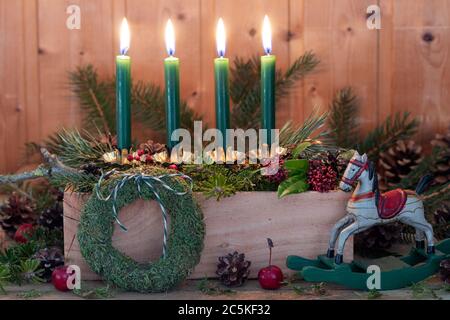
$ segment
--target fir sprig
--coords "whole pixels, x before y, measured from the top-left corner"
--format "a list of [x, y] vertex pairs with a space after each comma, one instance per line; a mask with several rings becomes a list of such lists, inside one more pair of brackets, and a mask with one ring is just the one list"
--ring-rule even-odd
[[416, 118], [411, 119], [409, 111], [402, 113], [396, 113], [394, 117], [388, 116], [384, 122], [369, 133], [359, 146], [358, 148], [361, 153], [367, 153], [369, 157], [372, 161], [377, 161], [380, 153], [385, 151], [395, 144], [399, 140], [403, 140], [411, 138], [418, 130], [419, 122]]
[[[255, 56], [247, 60], [237, 57], [234, 61], [231, 69], [230, 86], [230, 94], [233, 105], [231, 116], [232, 122], [234, 127], [243, 129], [254, 128], [256, 129], [260, 127], [260, 115], [261, 89], [260, 85], [261, 63], [259, 57]], [[297, 82], [313, 70], [320, 62], [312, 52], [307, 52], [300, 57], [284, 72], [278, 70], [276, 74], [276, 99], [279, 100], [287, 95]]]
[[49, 146], [63, 163], [71, 167], [79, 167], [84, 164], [92, 162], [98, 162], [104, 154], [113, 151], [111, 144], [102, 142], [87, 131], [84, 131], [82, 135], [78, 130], [71, 131], [63, 129], [58, 135], [58, 144], [50, 144]]
[[322, 152], [333, 151], [335, 148], [328, 139], [329, 131], [325, 130], [320, 130], [324, 127], [329, 113], [320, 113], [317, 107], [311, 114], [299, 127], [295, 128], [291, 122], [288, 122], [280, 131], [280, 145], [287, 148], [294, 147], [294, 152], [296, 155], [309, 157], [313, 154]]
[[358, 135], [358, 131], [359, 127], [357, 121], [356, 121], [359, 109], [357, 96], [356, 96], [351, 87], [346, 87], [337, 92], [330, 106], [330, 115], [328, 119], [328, 125], [331, 131], [330, 133], [330, 137], [337, 146], [346, 149], [350, 149], [355, 147], [355, 139]]
[[[147, 128], [164, 133], [166, 129], [165, 114], [165, 99], [164, 94], [161, 88], [153, 84], [140, 81], [133, 87], [132, 96], [132, 101], [134, 113], [134, 119], [138, 122], [143, 123]], [[185, 101], [180, 101], [180, 127], [192, 131], [194, 122], [202, 119], [202, 117], [191, 108], [188, 105]]]
[[79, 67], [74, 71], [69, 73], [69, 78], [72, 90], [79, 100], [81, 108], [83, 112], [83, 117], [84, 127], [88, 130], [98, 128], [102, 128], [105, 134], [115, 134], [115, 83], [112, 81], [99, 81], [97, 72], [91, 64], [84, 67]]
[[[100, 80], [97, 71], [92, 65], [78, 67], [78, 68], [69, 74], [70, 81], [72, 90], [79, 100], [84, 116], [83, 128], [91, 132], [97, 131], [99, 127], [102, 133], [106, 134], [115, 134], [115, 80]], [[133, 114], [135, 121], [142, 123], [148, 128], [157, 131], [165, 131], [165, 102], [163, 92], [159, 86], [141, 81], [132, 84], [132, 98], [131, 96]], [[197, 114], [189, 107], [187, 103], [182, 101], [180, 107], [180, 119], [182, 128], [191, 129], [193, 124], [194, 120], [201, 120], [201, 116]]]

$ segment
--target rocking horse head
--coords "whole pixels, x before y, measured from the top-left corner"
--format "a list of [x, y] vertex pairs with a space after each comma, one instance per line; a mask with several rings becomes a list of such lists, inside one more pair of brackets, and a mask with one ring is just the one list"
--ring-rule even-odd
[[378, 183], [374, 163], [369, 160], [366, 154], [361, 155], [356, 151], [349, 163], [345, 171], [339, 186], [340, 189], [346, 192], [351, 192], [352, 188], [356, 186], [358, 182], [363, 181], [369, 181], [373, 180], [373, 186], [374, 192], [378, 187]]

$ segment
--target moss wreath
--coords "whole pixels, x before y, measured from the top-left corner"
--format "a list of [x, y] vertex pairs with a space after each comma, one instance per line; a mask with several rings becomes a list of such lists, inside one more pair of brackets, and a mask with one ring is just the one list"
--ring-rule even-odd
[[[185, 279], [199, 262], [202, 249], [205, 230], [202, 213], [187, 184], [183, 178], [161, 178], [170, 187], [178, 191], [189, 191], [183, 195], [177, 195], [157, 183], [152, 184], [171, 219], [170, 228], [168, 235], [166, 256], [153, 263], [145, 264], [140, 264], [113, 247], [112, 242], [112, 237], [116, 221], [112, 209], [112, 200], [105, 201], [99, 200], [94, 192], [83, 209], [77, 235], [82, 255], [92, 270], [101, 276], [105, 280], [125, 290], [149, 293], [164, 292], [176, 286]], [[145, 200], [155, 200], [155, 194], [143, 183], [139, 192], [134, 181], [130, 180], [124, 184], [117, 194], [116, 203], [117, 212], [140, 197]], [[174, 173], [165, 169], [154, 168], [133, 173], [142, 173], [146, 175], [159, 176]], [[112, 176], [107, 180], [107, 184], [101, 189], [104, 193], [119, 177]]]

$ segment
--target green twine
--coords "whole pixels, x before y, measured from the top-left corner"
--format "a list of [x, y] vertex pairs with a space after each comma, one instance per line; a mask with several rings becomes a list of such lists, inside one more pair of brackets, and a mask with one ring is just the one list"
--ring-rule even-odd
[[[202, 213], [192, 194], [186, 181], [178, 177], [162, 178], [169, 187], [179, 192], [173, 193], [162, 185], [155, 184], [152, 189], [145, 184], [141, 185], [140, 193], [132, 180], [126, 181], [117, 193], [116, 204], [118, 213], [125, 206], [140, 198], [147, 200], [155, 200], [155, 190], [171, 219], [169, 236], [167, 242], [167, 253], [165, 257], [153, 263], [147, 264], [140, 264], [113, 247], [112, 240], [115, 223], [115, 217], [112, 209], [113, 203], [112, 199], [105, 201], [99, 200], [95, 193], [90, 197], [83, 210], [77, 235], [82, 255], [92, 270], [98, 274], [105, 280], [125, 290], [144, 292], [164, 292], [176, 286], [185, 279], [199, 262], [202, 249], [205, 230]], [[173, 172], [158, 168], [147, 168], [145, 172], [139, 171], [134, 172], [158, 177], [172, 174]], [[107, 181], [110, 185], [117, 182], [120, 176], [113, 176]], [[108, 185], [104, 186], [106, 192]]]

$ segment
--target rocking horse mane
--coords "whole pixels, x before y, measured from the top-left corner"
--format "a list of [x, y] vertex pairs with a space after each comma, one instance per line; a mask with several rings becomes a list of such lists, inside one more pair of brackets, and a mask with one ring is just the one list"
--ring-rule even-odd
[[372, 187], [372, 191], [375, 195], [375, 203], [378, 209], [378, 206], [380, 195], [378, 179], [378, 176], [376, 172], [376, 168], [374, 163], [373, 161], [369, 161], [369, 169], [368, 167], [369, 173], [369, 178], [374, 181], [373, 182]]

